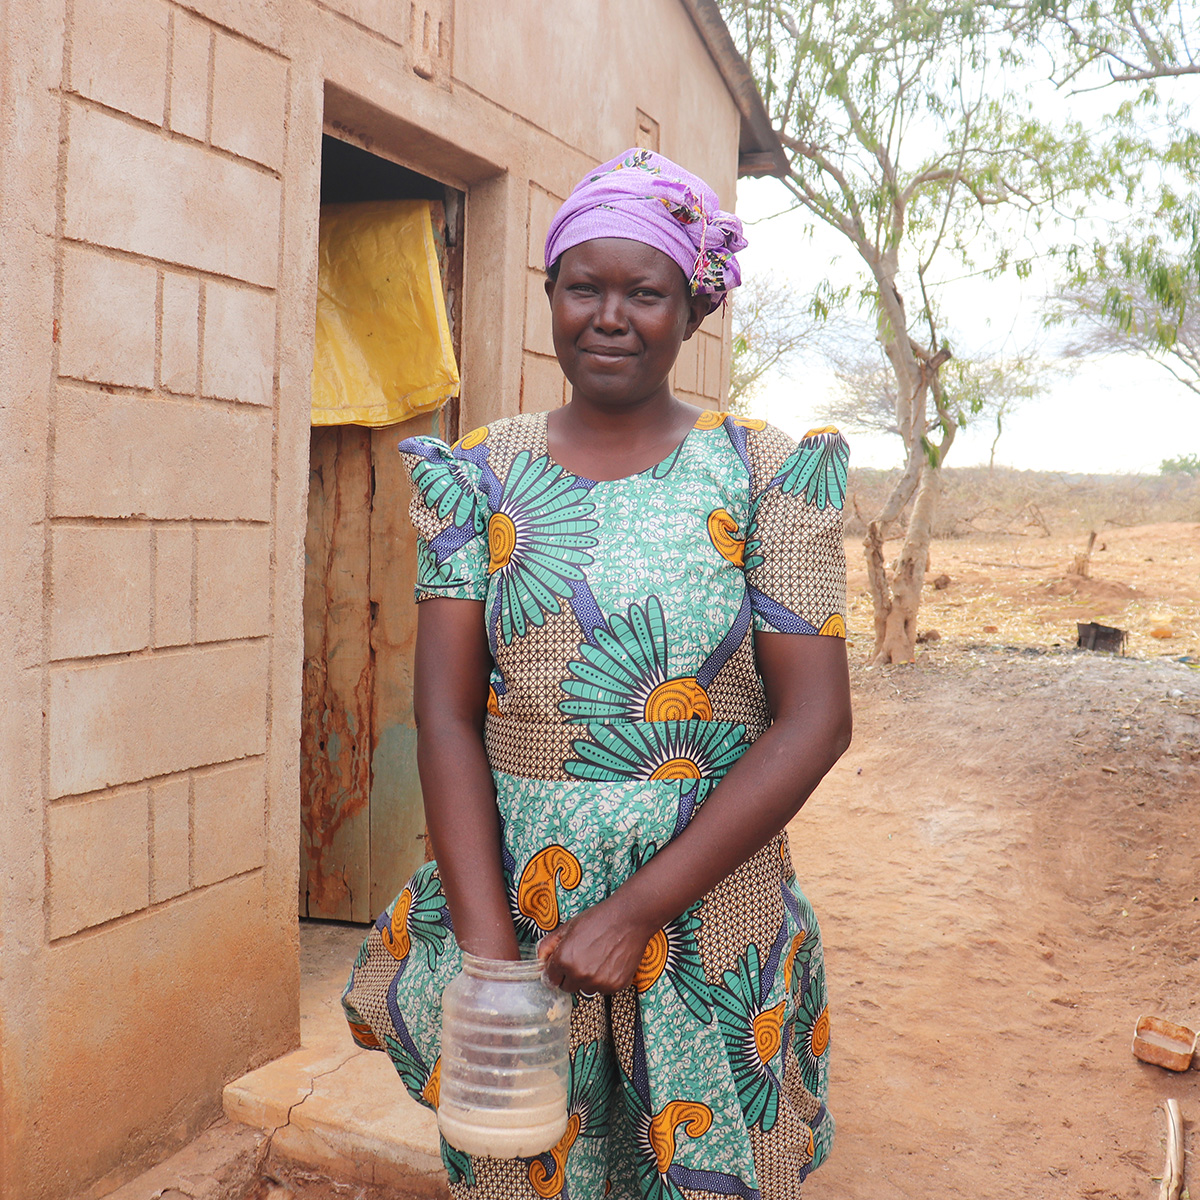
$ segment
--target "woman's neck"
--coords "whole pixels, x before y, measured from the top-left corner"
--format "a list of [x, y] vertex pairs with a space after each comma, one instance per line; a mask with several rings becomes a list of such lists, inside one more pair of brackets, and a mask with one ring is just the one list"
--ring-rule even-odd
[[550, 412], [547, 417], [547, 443], [551, 458], [570, 473], [598, 481], [610, 481], [625, 478], [647, 470], [665, 459], [682, 443], [700, 415], [700, 410], [668, 393], [642, 404], [614, 409], [590, 404], [575, 397], [564, 407]]

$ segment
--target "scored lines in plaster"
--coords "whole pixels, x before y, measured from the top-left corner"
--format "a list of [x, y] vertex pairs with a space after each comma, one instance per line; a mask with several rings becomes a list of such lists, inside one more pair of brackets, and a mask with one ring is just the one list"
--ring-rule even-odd
[[[201, 148], [215, 157], [229, 161], [250, 169], [262, 175], [278, 180], [282, 178], [282, 171], [253, 158], [210, 140], [210, 131], [207, 127], [203, 138], [188, 134], [127, 112], [110, 104], [66, 89], [64, 93], [66, 99], [76, 108], [105, 115], [132, 127], [160, 135], [164, 141]], [[206, 120], [211, 125], [211, 102], [210, 113]]]
[[[126, 381], [118, 382], [127, 369], [121, 368], [116, 378], [107, 381], [102, 376], [112, 368], [71, 365], [64, 363], [60, 332], [89, 337], [76, 317], [73, 328], [63, 329], [64, 257], [59, 252], [55, 283], [52, 377], [80, 395], [88, 393], [110, 397], [115, 401], [163, 404], [178, 412], [262, 411], [264, 406], [274, 417], [278, 415], [278, 372], [280, 322], [274, 299], [283, 247], [282, 196], [277, 204], [254, 204], [245, 210], [250, 221], [260, 221], [265, 212], [274, 229], [267, 241], [275, 256], [267, 275], [255, 262], [262, 263], [262, 242], [259, 236], [257, 258], [197, 258], [187, 247], [188, 228], [181, 229], [182, 242], [161, 234], [157, 241], [131, 238], [131, 231], [154, 206], [154, 183], [161, 189], [163, 165], [175, 161], [151, 151], [152, 145], [196, 147], [205, 157], [180, 159], [177, 166], [196, 170], [193, 179], [204, 184], [223, 178], [220, 163], [239, 173], [242, 200], [255, 193], [246, 191], [242, 183], [255, 178], [271, 182], [277, 193], [281, 191], [282, 150], [269, 148], [286, 146], [287, 102], [291, 100], [286, 61], [281, 89], [284, 106], [279, 130], [264, 142], [260, 137], [238, 143], [236, 128], [226, 120], [226, 131], [217, 138], [232, 141], [233, 145], [214, 145], [214, 97], [217, 80], [217, 46], [257, 45], [229, 31], [220, 31], [190, 14], [170, 8], [168, 49], [163, 66], [168, 75], [163, 88], [162, 123], [144, 118], [157, 116], [143, 101], [131, 103], [139, 115], [133, 115], [121, 108], [121, 89], [96, 76], [97, 52], [89, 45], [92, 83], [81, 79], [82, 90], [91, 90], [114, 104], [74, 92], [70, 85], [74, 7], [85, 0], [75, 0], [69, 5], [59, 118], [60, 137], [55, 222], [56, 242], [62, 247], [75, 246], [79, 252], [155, 272], [149, 276], [151, 292], [146, 317], [139, 316], [152, 339], [152, 348], [144, 352], [150, 365], [148, 376], [140, 366]], [[246, 648], [262, 643], [261, 702], [266, 703], [270, 681], [266, 671], [268, 630], [234, 636], [213, 636], [220, 630], [211, 630], [205, 643], [196, 622], [200, 619], [200, 546], [205, 530], [254, 533], [273, 542], [274, 479], [267, 486], [268, 509], [260, 516], [242, 513], [243, 519], [210, 519], [214, 514], [197, 511], [175, 514], [150, 513], [130, 515], [105, 509], [73, 513], [57, 507], [54, 489], [47, 490], [46, 533], [43, 561], [43, 638], [48, 648], [53, 631], [54, 531], [86, 530], [147, 531], [150, 535], [152, 577], [158, 570], [157, 554], [161, 537], [183, 533], [190, 548], [187, 554], [186, 600], [188, 619], [185, 644], [160, 648], [161, 632], [154, 627], [156, 606], [151, 596], [146, 598], [151, 614], [146, 638], [152, 645], [131, 651], [119, 650], [75, 656], [61, 653], [43, 671], [43, 695], [49, 708], [53, 678], [67, 672], [106, 671], [107, 664], [152, 659], [164, 665], [173, 657]], [[212, 287], [232, 288], [242, 289], [237, 294], [271, 299], [262, 316], [270, 322], [268, 338], [254, 340], [267, 354], [257, 389], [243, 394], [236, 371], [242, 368], [235, 360], [226, 364], [224, 377], [214, 377], [212, 389], [233, 395], [206, 395], [204, 349], [207, 293]], [[170, 86], [170, 75], [175, 65], [176, 18], [205, 29], [203, 58], [204, 124], [202, 141], [172, 127], [172, 100], [183, 94]], [[180, 897], [223, 881], [198, 879], [194, 840], [195, 778], [204, 778], [240, 761], [224, 755], [220, 764], [199, 763], [183, 776], [151, 774], [143, 783], [118, 785], [116, 794], [124, 794], [132, 785], [140, 811], [142, 791], [149, 796], [166, 782], [183, 783], [187, 790], [188, 826], [188, 859], [186, 886]], [[103, 158], [86, 164], [87, 170], [77, 178], [78, 154], [72, 155], [71, 135], [80, 131], [93, 139], [93, 156], [107, 147], [146, 148], [146, 154], [127, 154], [118, 166]], [[50, 812], [65, 812], [72, 805], [100, 805], [115, 792], [107, 785], [47, 802], [44, 811], [43, 831], [49, 845]], [[87, 935], [154, 909], [179, 897], [163, 895], [158, 882], [152, 882], [153, 893], [144, 898], [153, 902], [133, 913], [121, 914], [80, 931], [62, 934], [53, 940]], [[154, 809], [146, 809], [144, 837], [148, 854], [178, 842], [181, 836], [162, 825], [156, 831]], [[53, 388], [47, 440], [47, 456], [52, 463], [61, 449], [61, 398], [58, 388]], [[44, 723], [42, 764], [45, 793], [52, 793], [51, 775], [60, 775], [50, 752], [55, 733], [52, 721]], [[170, 360], [165, 363], [164, 311], [170, 290], [173, 330], [175, 314], [183, 313], [182, 339], [172, 336]], [[116, 186], [118, 203], [108, 217], [109, 237], [103, 225], [93, 228], [87, 223], [97, 204], [113, 203], [112, 187]], [[47, 935], [62, 932], [62, 921], [54, 931], [52, 886], [42, 893]], [[90, 213], [85, 218], [77, 208], [85, 181], [98, 185], [87, 188]], [[255, 244], [246, 235], [247, 222], [226, 222], [247, 246]], [[245, 72], [252, 59], [234, 54], [227, 69]], [[145, 197], [136, 192], [127, 200], [119, 199], [121, 187], [128, 195], [132, 184], [151, 184]], [[260, 762], [258, 790], [266, 787], [265, 759], [259, 754], [248, 761]], [[258, 728], [265, 751], [266, 713], [250, 723]], [[187, 280], [195, 290], [190, 304], [195, 317], [187, 315]], [[237, 872], [238, 877], [263, 870], [261, 863]], [[175, 891], [180, 880], [160, 885], [166, 891]], [[260, 836], [253, 840], [265, 844], [265, 810]], [[273, 428], [270, 435], [273, 462], [277, 449]], [[114, 178], [114, 170], [124, 170], [124, 179]], [[235, 293], [224, 291], [221, 298], [227, 302]], [[179, 182], [179, 171], [172, 171], [172, 184]], [[139, 176], [147, 169], [151, 177], [144, 182]], [[265, 809], [263, 796], [253, 810]], [[270, 220], [270, 211], [277, 210], [278, 222]], [[85, 342], [75, 345], [90, 354]], [[219, 200], [223, 189], [217, 187], [214, 193]], [[212, 865], [202, 868], [209, 871], [222, 869]], [[272, 562], [273, 545], [265, 561]], [[269, 565], [266, 579], [273, 585]], [[94, 331], [103, 334], [103, 322]], [[156, 876], [151, 862], [147, 872]], [[81, 378], [98, 373], [100, 378]], [[141, 95], [155, 90], [142, 88]], [[273, 476], [267, 463], [263, 469]], [[71, 433], [78, 428], [72, 420]], [[82, 121], [77, 130], [72, 123]], [[103, 289], [98, 298], [103, 303]]]

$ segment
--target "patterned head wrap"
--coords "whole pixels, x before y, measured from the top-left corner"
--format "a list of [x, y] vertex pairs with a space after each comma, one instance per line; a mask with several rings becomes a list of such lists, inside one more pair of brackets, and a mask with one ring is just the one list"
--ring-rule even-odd
[[588, 240], [611, 237], [640, 241], [663, 252], [680, 266], [689, 282], [691, 294], [711, 296], [710, 313], [724, 301], [727, 292], [742, 282], [735, 253], [747, 245], [739, 217], [720, 210], [717, 194], [699, 178], [663, 156], [645, 149], [632, 149], [600, 166], [582, 180], [573, 190], [552, 221], [546, 240], [545, 259], [547, 270], [567, 250]]

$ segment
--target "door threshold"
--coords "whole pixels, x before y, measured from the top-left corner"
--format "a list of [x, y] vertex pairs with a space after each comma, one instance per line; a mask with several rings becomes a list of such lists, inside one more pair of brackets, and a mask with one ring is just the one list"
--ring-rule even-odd
[[436, 1116], [410, 1098], [386, 1054], [359, 1048], [352, 1041], [341, 1009], [340, 995], [354, 957], [367, 930], [350, 926], [301, 923], [300, 1048], [229, 1083], [223, 1091], [223, 1107], [228, 1118], [268, 1133], [273, 1154], [337, 1178], [403, 1189], [415, 1197], [447, 1197], [448, 1187], [440, 1156]]

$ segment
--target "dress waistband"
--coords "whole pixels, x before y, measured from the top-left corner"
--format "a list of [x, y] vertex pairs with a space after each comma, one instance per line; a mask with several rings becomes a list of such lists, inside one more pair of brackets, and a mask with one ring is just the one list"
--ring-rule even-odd
[[610, 782], [653, 780], [720, 779], [749, 746], [746, 726], [726, 721], [603, 722], [542, 724], [488, 714], [485, 729], [486, 747], [492, 770], [499, 773], [544, 780]]

